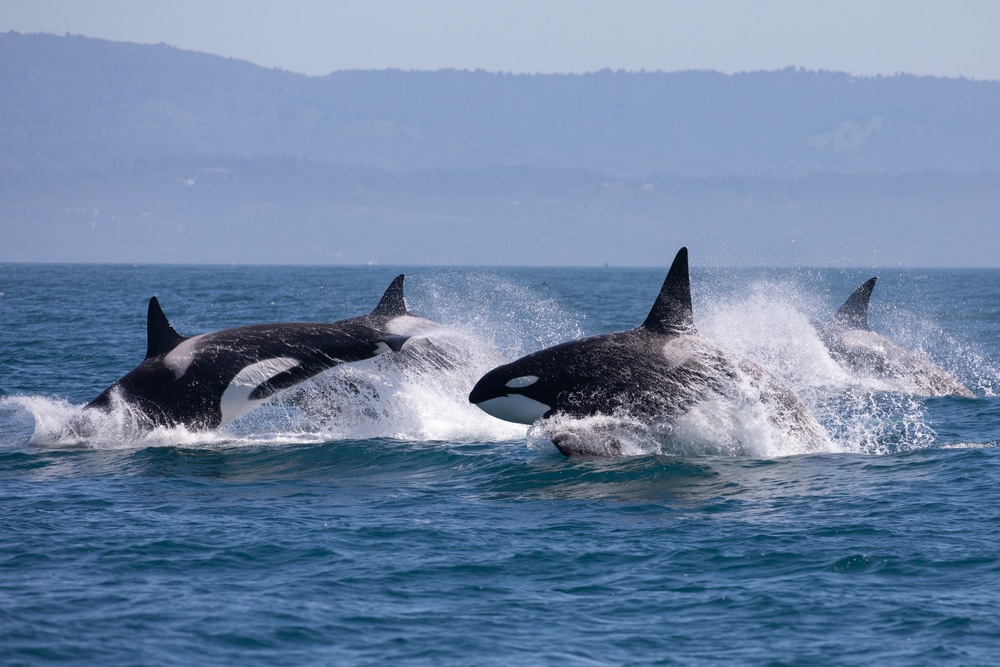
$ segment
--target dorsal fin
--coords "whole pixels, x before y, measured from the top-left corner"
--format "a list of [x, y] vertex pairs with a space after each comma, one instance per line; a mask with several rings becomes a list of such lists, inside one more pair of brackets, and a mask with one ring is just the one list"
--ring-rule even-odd
[[878, 277], [872, 277], [858, 288], [844, 303], [834, 316], [834, 320], [840, 325], [850, 329], [869, 330], [867, 315], [870, 297]]
[[186, 339], [176, 332], [170, 324], [163, 312], [155, 296], [150, 299], [147, 317], [147, 349], [146, 358], [162, 355], [167, 353]]
[[682, 247], [678, 252], [670, 268], [656, 300], [642, 327], [658, 333], [695, 333], [691, 296], [687, 247]]
[[405, 274], [399, 274], [392, 282], [386, 290], [380, 301], [371, 314], [389, 318], [403, 316], [409, 314], [407, 310], [403, 294], [403, 285]]

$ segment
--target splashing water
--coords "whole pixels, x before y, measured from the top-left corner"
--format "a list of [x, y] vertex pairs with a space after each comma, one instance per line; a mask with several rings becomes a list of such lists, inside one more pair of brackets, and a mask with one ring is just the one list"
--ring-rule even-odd
[[[754, 361], [774, 374], [802, 400], [843, 451], [881, 454], [932, 445], [935, 438], [934, 430], [926, 421], [925, 402], [901, 390], [891, 381], [872, 374], [852, 373], [834, 360], [813, 324], [830, 315], [817, 307], [817, 301], [790, 283], [760, 282], [752, 285], [748, 296], [742, 299], [714, 298], [701, 313], [699, 327], [704, 334], [739, 355]], [[936, 327], [924, 326], [922, 338], [914, 335], [919, 329], [911, 317], [906, 342], [920, 352], [934, 335], [944, 338]], [[954, 351], [956, 347], [949, 344], [946, 349]]]
[[81, 405], [74, 405], [64, 400], [37, 396], [18, 396], [0, 399], [0, 409], [9, 410], [34, 421], [34, 428], [27, 444], [44, 448], [69, 448], [84, 447], [98, 449], [124, 449], [163, 446], [197, 446], [227, 444], [230, 440], [220, 432], [192, 431], [182, 426], [169, 428], [159, 427], [150, 430], [144, 423], [143, 417], [132, 407], [115, 396], [110, 410], [84, 410]]
[[766, 282], [753, 284], [748, 295], [738, 299], [728, 298], [714, 298], [698, 314], [698, 328], [704, 335], [738, 356], [749, 359], [762, 366], [804, 400], [811, 394], [830, 394], [844, 389], [856, 382], [852, 375], [831, 357], [811, 322], [810, 306], [791, 284]]
[[[210, 447], [321, 442], [337, 439], [391, 438], [413, 441], [500, 442], [526, 439], [530, 448], [551, 451], [552, 440], [586, 436], [612, 454], [784, 456], [812, 451], [773, 423], [758, 401], [728, 399], [703, 401], [671, 425], [647, 425], [626, 416], [550, 420], [530, 428], [494, 419], [467, 402], [468, 392], [483, 373], [522, 354], [585, 335], [580, 323], [586, 318], [562, 306], [543, 284], [528, 285], [490, 273], [443, 272], [413, 284], [412, 310], [432, 320], [449, 323], [410, 340], [402, 353], [337, 367], [216, 432], [201, 432], [181, 428], [147, 430], [129, 406], [119, 403], [109, 412], [89, 411], [62, 399], [40, 396], [11, 396], [0, 398], [5, 425], [28, 432], [31, 446], [115, 448], [169, 446]], [[754, 361], [792, 390], [828, 432], [833, 442], [823, 450], [880, 454], [933, 445], [938, 440], [925, 401], [896, 391], [882, 379], [851, 374], [831, 357], [812, 324], [830, 315], [827, 306], [789, 282], [759, 281], [735, 296], [711, 294], [696, 305], [699, 331], [737, 356]], [[904, 312], [894, 312], [886, 332], [913, 350], [942, 358], [947, 367], [961, 369], [979, 395], [994, 396], [996, 372], [973, 347], [948, 338], [939, 328]]]
[[401, 354], [381, 356], [365, 362], [337, 367], [294, 392], [284, 402], [298, 408], [292, 424], [304, 431], [317, 430], [332, 439], [386, 437], [409, 440], [495, 441], [524, 437], [525, 427], [493, 419], [468, 402], [468, 392], [480, 376], [504, 360], [493, 347], [457, 331], [442, 329], [408, 341]]
[[822, 427], [801, 411], [801, 405], [777, 405], [785, 395], [763, 391], [761, 385], [749, 375], [744, 375], [722, 394], [715, 394], [698, 401], [674, 420], [657, 422], [627, 414], [602, 415], [579, 418], [560, 415], [535, 424], [528, 432], [529, 447], [542, 450], [550, 442], [564, 451], [591, 456], [643, 455], [654, 454], [677, 456], [738, 456], [775, 457], [811, 453], [843, 451], [842, 447], [826, 436]]
[[534, 288], [490, 273], [476, 274], [456, 273], [437, 276], [435, 280], [423, 281], [414, 293], [419, 299], [419, 312], [426, 318], [440, 322], [494, 347], [507, 362], [532, 351], [583, 336], [579, 315], [570, 312], [554, 300], [544, 287]]

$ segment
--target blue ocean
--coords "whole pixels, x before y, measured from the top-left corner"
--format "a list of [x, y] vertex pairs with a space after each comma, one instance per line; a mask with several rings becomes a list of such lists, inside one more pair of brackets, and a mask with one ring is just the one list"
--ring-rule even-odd
[[[738, 414], [707, 420], [677, 448], [668, 441], [635, 442], [623, 457], [564, 457], [536, 428], [498, 421], [467, 402], [470, 388], [486, 370], [534, 350], [583, 336], [632, 328], [644, 320], [663, 280], [669, 256], [661, 269], [45, 265], [0, 265], [0, 662], [4, 665], [944, 665], [995, 665], [1000, 650], [1000, 270], [722, 269], [699, 267], [697, 248], [691, 250], [694, 321], [703, 336], [767, 369], [800, 397], [831, 436], [829, 451], [804, 453]], [[263, 322], [332, 321], [369, 312], [400, 272], [411, 312], [444, 325], [435, 346], [448, 351], [449, 363], [404, 365], [383, 357], [334, 368], [217, 431], [137, 430], [113, 414], [87, 438], [65, 430], [86, 403], [142, 360], [146, 349], [146, 303], [155, 294], [176, 330], [186, 335]], [[918, 397], [846, 371], [830, 357], [813, 328], [873, 274], [879, 277], [868, 316], [872, 329], [934, 361], [964, 383], [976, 397]]]

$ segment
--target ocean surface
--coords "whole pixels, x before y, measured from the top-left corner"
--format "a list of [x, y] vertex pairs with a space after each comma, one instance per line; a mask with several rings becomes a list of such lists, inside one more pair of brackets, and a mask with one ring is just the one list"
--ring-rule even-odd
[[[767, 368], [801, 398], [832, 437], [829, 451], [802, 455], [793, 442], [775, 441], [737, 414], [706, 421], [699, 437], [637, 443], [619, 458], [565, 458], [535, 429], [494, 420], [466, 401], [474, 380], [499, 363], [564, 340], [637, 326], [645, 318], [667, 269], [659, 269], [0, 265], [0, 664], [173, 665], [996, 665], [1000, 650], [1000, 270], [702, 270], [692, 248], [692, 285], [696, 324], [703, 335]], [[335, 369], [216, 432], [134, 429], [126, 417], [112, 414], [86, 439], [66, 433], [84, 404], [143, 359], [147, 300], [155, 294], [177, 330], [187, 335], [247, 324], [282, 321], [331, 321], [370, 311], [394, 276], [405, 271], [409, 309], [444, 326], [426, 339], [446, 354], [443, 364], [382, 358]], [[967, 384], [976, 398], [920, 398], [847, 371], [830, 358], [811, 325], [830, 316], [858, 285], [878, 274], [869, 317], [873, 329], [926, 356]]]

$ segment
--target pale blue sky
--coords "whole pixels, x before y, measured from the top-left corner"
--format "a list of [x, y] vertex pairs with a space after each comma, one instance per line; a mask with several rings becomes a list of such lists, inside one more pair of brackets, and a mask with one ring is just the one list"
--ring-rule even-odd
[[712, 69], [727, 72], [780, 69], [789, 66], [850, 72], [859, 75], [907, 73], [1000, 80], [1000, 2], [993, 0], [844, 0], [816, 2], [797, 0], [614, 1], [572, 0], [401, 1], [235, 0], [0, 0], [0, 31], [70, 33], [123, 41], [170, 44], [182, 48], [248, 60], [265, 66], [318, 75], [341, 69], [431, 69], [450, 68], [521, 72], [586, 72], [604, 68], [662, 70]]

